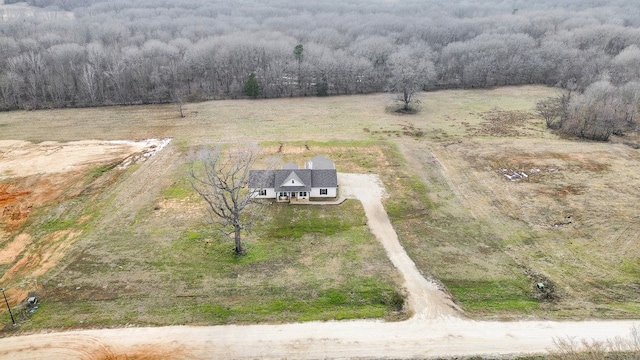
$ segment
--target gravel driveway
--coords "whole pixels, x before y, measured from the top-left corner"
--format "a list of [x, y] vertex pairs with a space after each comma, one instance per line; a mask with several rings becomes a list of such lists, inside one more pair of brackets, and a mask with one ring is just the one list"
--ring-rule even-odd
[[428, 280], [420, 273], [415, 264], [407, 254], [399, 241], [396, 233], [382, 204], [382, 200], [387, 194], [381, 181], [377, 175], [371, 174], [358, 174], [338, 173], [338, 179], [341, 197], [355, 198], [362, 202], [370, 230], [383, 246], [390, 260], [400, 273], [405, 281], [403, 285], [407, 291], [409, 309], [418, 318], [435, 318], [443, 316], [455, 316], [461, 311], [448, 295], [439, 289], [437, 283]]
[[507, 322], [473, 321], [462, 318], [449, 297], [432, 282], [423, 278], [400, 244], [381, 202], [385, 192], [378, 177], [374, 175], [339, 174], [341, 196], [359, 199], [363, 203], [369, 227], [385, 248], [391, 260], [403, 276], [409, 297], [409, 304], [416, 315], [406, 321], [389, 323], [372, 320], [313, 322], [276, 325], [220, 326], [179, 326], [148, 328], [101, 329], [37, 334], [0, 339], [0, 358], [5, 359], [143, 359], [274, 359], [395, 358], [434, 358], [479, 355], [490, 356], [541, 353], [553, 348], [555, 339], [600, 340], [629, 336], [633, 327], [639, 325], [639, 321], [586, 321], [578, 322], [532, 321]]

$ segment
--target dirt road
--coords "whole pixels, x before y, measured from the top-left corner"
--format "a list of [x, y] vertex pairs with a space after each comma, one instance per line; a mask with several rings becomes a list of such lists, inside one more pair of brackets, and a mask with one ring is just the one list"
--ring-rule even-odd
[[476, 322], [458, 319], [437, 320], [415, 319], [397, 323], [362, 321], [240, 326], [137, 328], [79, 331], [32, 335], [0, 340], [0, 358], [15, 359], [103, 359], [107, 358], [148, 359], [259, 359], [394, 358], [424, 358], [475, 355], [480, 354], [494, 356], [543, 352], [553, 347], [555, 338], [571, 337], [592, 339], [602, 339], [628, 335], [633, 322], [625, 321], [591, 322], [520, 322], [512, 323], [490, 322]]
[[23, 359], [104, 359], [108, 358], [145, 359], [270, 359], [293, 358], [297, 359], [342, 358], [428, 358], [475, 355], [498, 356], [518, 354], [541, 353], [553, 348], [555, 339], [603, 340], [629, 336], [633, 327], [640, 325], [640, 321], [600, 321], [566, 322], [536, 321], [504, 322], [473, 321], [462, 318], [447, 295], [438, 289], [435, 283], [424, 279], [401, 247], [381, 203], [384, 191], [378, 178], [372, 175], [341, 174], [339, 180], [343, 196], [357, 198], [363, 203], [368, 223], [372, 231], [384, 246], [392, 261], [402, 274], [409, 296], [409, 303], [416, 315], [407, 321], [391, 323], [368, 321], [315, 322], [277, 325], [224, 326], [202, 327], [186, 326], [151, 328], [131, 328], [73, 331], [30, 335], [0, 339], [0, 358]]

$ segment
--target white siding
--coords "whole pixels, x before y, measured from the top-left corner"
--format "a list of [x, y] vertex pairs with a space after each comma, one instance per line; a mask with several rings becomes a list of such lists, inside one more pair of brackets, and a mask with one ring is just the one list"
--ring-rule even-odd
[[276, 193], [274, 188], [269, 188], [267, 189], [262, 189], [267, 191], [266, 194], [266, 196], [260, 196], [258, 190], [255, 189], [250, 189], [250, 191], [254, 191], [255, 190], [254, 197], [257, 198], [276, 198]]
[[[312, 188], [311, 190], [311, 194], [310, 196], [314, 198], [321, 197], [333, 198], [337, 196], [337, 188], [333, 187], [328, 187], [330, 188]], [[326, 189], [327, 191], [327, 195], [320, 195], [320, 190], [322, 189]]]

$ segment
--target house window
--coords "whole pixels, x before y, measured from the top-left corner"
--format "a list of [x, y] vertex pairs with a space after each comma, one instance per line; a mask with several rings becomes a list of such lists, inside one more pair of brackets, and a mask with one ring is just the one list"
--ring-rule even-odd
[[326, 195], [328, 194], [328, 190], [326, 189], [320, 189], [320, 195]]
[[281, 197], [285, 197], [288, 195], [284, 192], [280, 192], [279, 196]]
[[260, 190], [259, 191], [259, 196], [266, 196], [267, 194], [267, 190], [263, 189], [262, 189]]
[[300, 197], [306, 197], [307, 196], [307, 192], [300, 192]]
[[295, 182], [295, 180], [292, 180], [291, 183], [294, 184]]

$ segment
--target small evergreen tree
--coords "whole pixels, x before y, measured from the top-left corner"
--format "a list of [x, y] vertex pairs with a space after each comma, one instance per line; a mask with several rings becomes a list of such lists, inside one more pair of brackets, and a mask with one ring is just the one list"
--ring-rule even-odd
[[304, 49], [302, 44], [299, 44], [295, 46], [293, 53], [296, 60], [298, 64], [298, 70], [297, 79], [298, 87], [301, 91], [302, 87], [302, 67], [301, 69], [303, 59], [304, 57]]
[[256, 98], [260, 95], [261, 91], [260, 85], [259, 84], [256, 78], [256, 74], [255, 73], [251, 73], [247, 79], [247, 80], [244, 87], [244, 93], [248, 96], [255, 99]]
[[297, 44], [299, 45], [296, 45], [293, 52], [296, 59], [299, 64], [301, 64], [303, 60], [303, 56], [304, 48], [302, 44]]

